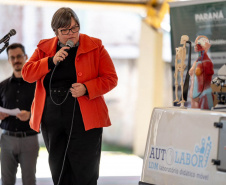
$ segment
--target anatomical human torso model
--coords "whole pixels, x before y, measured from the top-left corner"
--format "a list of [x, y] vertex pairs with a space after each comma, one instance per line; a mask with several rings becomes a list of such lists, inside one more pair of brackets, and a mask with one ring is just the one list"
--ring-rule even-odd
[[191, 107], [194, 108], [207, 109], [211, 109], [213, 106], [213, 96], [211, 86], [212, 75], [214, 74], [213, 68], [213, 64], [210, 58], [208, 57], [207, 52], [211, 45], [210, 44], [208, 38], [202, 35], [196, 38], [195, 43], [195, 52], [198, 52], [198, 58], [193, 64], [190, 70], [189, 69], [189, 74], [191, 77], [191, 86], [190, 91], [191, 103]]

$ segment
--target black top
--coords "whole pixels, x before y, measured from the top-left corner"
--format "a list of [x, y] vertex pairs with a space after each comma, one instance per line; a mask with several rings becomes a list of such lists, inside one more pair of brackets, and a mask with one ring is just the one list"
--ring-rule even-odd
[[[74, 99], [69, 91], [69, 96], [65, 95], [68, 93], [57, 93], [58, 89], [62, 92], [62, 89], [64, 92], [68, 90], [72, 87], [72, 84], [77, 82], [76, 70], [75, 65], [75, 60], [77, 52], [78, 46], [76, 46], [71, 48], [68, 52], [68, 56], [57, 66], [53, 63], [53, 57], [48, 58], [48, 68], [51, 69], [49, 73], [45, 76], [44, 81], [44, 86], [46, 90], [46, 94], [48, 99], [50, 95], [49, 92], [49, 88], [50, 80], [51, 79], [51, 93], [52, 98], [56, 103], [61, 104], [62, 102], [62, 104], [61, 111], [65, 111], [64, 108], [67, 109], [73, 110], [73, 104], [68, 103], [68, 101], [65, 101], [63, 105], [62, 101], [65, 100], [66, 96], [68, 98]], [[73, 124], [77, 125], [72, 127], [77, 129], [74, 130], [77, 134], [81, 131], [80, 129], [81, 127], [84, 131], [85, 130], [82, 116], [80, 108], [79, 103], [76, 101], [74, 113], [74, 120]], [[43, 115], [45, 115], [45, 111], [47, 111], [48, 113], [48, 109], [52, 109], [51, 105], [52, 106], [56, 106], [53, 104], [49, 105], [46, 100], [45, 104], [46, 103], [45, 107], [49, 107], [45, 110], [44, 108], [44, 112]], [[98, 133], [102, 132], [102, 128], [97, 128], [93, 130], [93, 133]], [[58, 45], [56, 51], [56, 52], [62, 48]], [[87, 90], [85, 95], [89, 95]], [[55, 67], [55, 71], [53, 73], [53, 71]], [[65, 110], [69, 113], [70, 111]], [[53, 91], [56, 90], [56, 93]], [[51, 78], [51, 74], [52, 76], [52, 80]], [[76, 97], [75, 100], [77, 99]]]
[[[49, 94], [49, 86], [51, 75], [52, 75], [51, 84], [51, 89], [53, 88], [57, 88], [59, 87], [64, 88], [68, 90], [71, 86], [72, 84], [77, 82], [77, 79], [75, 65], [75, 59], [77, 52], [78, 46], [76, 47], [72, 47], [68, 52], [68, 56], [64, 59], [66, 60], [61, 61], [57, 67], [56, 68], [53, 75], [52, 74], [53, 70], [55, 66], [55, 65], [53, 62], [53, 58], [49, 58], [48, 63], [48, 68], [52, 70], [46, 75], [46, 76], [44, 80], [44, 88], [45, 86], [47, 97]], [[58, 44], [57, 49], [57, 51], [61, 49], [61, 48]]]
[[[0, 83], [0, 106], [4, 108], [11, 109], [18, 108], [21, 110], [25, 110], [30, 111], [31, 106], [34, 96], [35, 87], [35, 83], [30, 83], [26, 82], [21, 78], [17, 78], [13, 75], [9, 78], [8, 78]], [[14, 132], [21, 131], [30, 131], [32, 130], [29, 125], [29, 120], [27, 121], [21, 121], [15, 116], [10, 116], [1, 121], [1, 128], [7, 130]]]

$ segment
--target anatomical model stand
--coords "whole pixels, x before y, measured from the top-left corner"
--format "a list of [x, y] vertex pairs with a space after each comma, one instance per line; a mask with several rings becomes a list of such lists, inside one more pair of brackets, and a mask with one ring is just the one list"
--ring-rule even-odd
[[[181, 38], [180, 44], [184, 45], [181, 47], [176, 48], [175, 66], [175, 71], [174, 75], [175, 79], [175, 94], [176, 100], [175, 98], [174, 102], [178, 102], [180, 103], [177, 104], [181, 104], [181, 107], [184, 107], [184, 103], [185, 101], [183, 95], [183, 85], [184, 85], [183, 81], [183, 77], [184, 71], [186, 67], [185, 61], [186, 57], [186, 43], [189, 39], [190, 38], [186, 35], [183, 35]], [[180, 82], [182, 98], [180, 102], [179, 102], [178, 94], [178, 82], [177, 78], [178, 74], [178, 70], [180, 73]], [[180, 63], [178, 63], [178, 60], [180, 60]]]

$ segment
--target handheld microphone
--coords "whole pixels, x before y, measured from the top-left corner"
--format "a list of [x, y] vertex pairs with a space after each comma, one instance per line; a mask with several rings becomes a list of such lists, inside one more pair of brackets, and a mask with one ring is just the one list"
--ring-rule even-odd
[[11, 29], [9, 33], [3, 37], [0, 41], [0, 45], [3, 41], [5, 43], [9, 41], [10, 37], [16, 34], [16, 33], [15, 29]]
[[[68, 40], [66, 43], [66, 47], [67, 46], [71, 48], [74, 46], [74, 42], [72, 40]], [[58, 61], [56, 65], [57, 67], [59, 65], [60, 61]], [[67, 52], [71, 49], [65, 49], [66, 53]]]

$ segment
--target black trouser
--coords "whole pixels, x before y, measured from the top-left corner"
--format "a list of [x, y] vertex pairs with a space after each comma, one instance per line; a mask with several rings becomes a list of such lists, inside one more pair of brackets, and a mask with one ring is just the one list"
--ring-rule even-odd
[[[73, 127], [69, 145], [66, 156], [62, 176], [60, 181], [60, 185], [97, 185], [97, 180], [99, 176], [99, 167], [101, 151], [102, 134], [103, 128], [96, 128], [91, 130], [85, 131], [83, 122], [79, 106], [76, 101], [76, 110], [74, 114]], [[69, 93], [69, 96], [65, 102], [61, 105], [54, 105], [49, 96], [47, 96], [43, 115], [41, 128], [46, 147], [49, 153], [49, 163], [54, 185], [57, 185], [60, 175], [63, 164], [64, 157], [72, 122], [72, 118], [74, 107], [74, 103], [75, 99]], [[62, 97], [55, 96], [52, 97], [57, 101], [60, 101], [64, 98]]]

